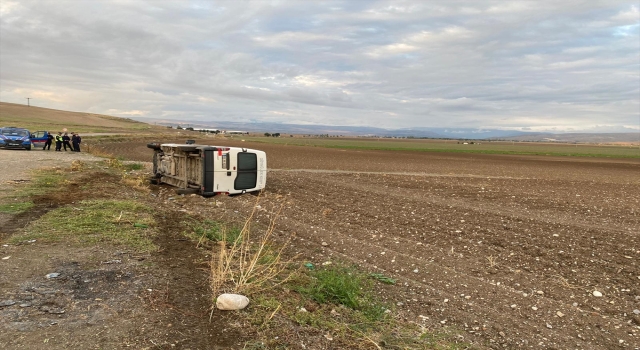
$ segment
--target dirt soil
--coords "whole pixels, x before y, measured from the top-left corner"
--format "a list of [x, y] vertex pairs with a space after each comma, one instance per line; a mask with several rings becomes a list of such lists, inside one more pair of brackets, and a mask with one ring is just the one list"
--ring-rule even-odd
[[[301, 253], [301, 259], [317, 264], [336, 260], [356, 263], [365, 271], [382, 273], [399, 281], [396, 285], [379, 287], [380, 298], [396, 305], [398, 316], [436, 331], [444, 328], [458, 331], [461, 338], [480, 348], [581, 349], [640, 349], [640, 161], [633, 159], [605, 159], [347, 150], [261, 144], [230, 140], [215, 142], [210, 144], [250, 147], [267, 151], [270, 170], [266, 190], [260, 198], [262, 209], [286, 204], [277, 224], [280, 237], [296, 234], [291, 253]], [[204, 198], [175, 196], [168, 188], [154, 186], [152, 199], [165, 214], [165, 233], [160, 240], [163, 251], [148, 258], [158, 262], [155, 276], [128, 277], [144, 286], [131, 293], [144, 300], [146, 277], [154, 290], [173, 292], [172, 286], [184, 286], [170, 304], [180, 301], [180, 311], [190, 320], [207, 318], [205, 305], [184, 302], [206, 292], [206, 268], [202, 269], [203, 254], [175, 234], [176, 213], [185, 212], [206, 217], [240, 220], [252, 209], [256, 197], [250, 196]], [[167, 342], [179, 333], [167, 326], [166, 314], [148, 310], [167, 298], [159, 292], [139, 320], [149, 317], [144, 330], [130, 335], [137, 345], [152, 346], [150, 340]], [[206, 319], [181, 338], [193, 348], [210, 348], [219, 340], [222, 346], [239, 347], [225, 340], [238, 336], [233, 328], [213, 334]], [[147, 161], [152, 155], [143, 142], [122, 142], [100, 145], [107, 151], [132, 160]], [[1, 256], [16, 254], [6, 249], [33, 249], [26, 245], [0, 249]], [[256, 219], [265, 224], [272, 216], [268, 210], [260, 212]], [[38, 283], [52, 283], [42, 277], [52, 269], [42, 269], [37, 276]], [[20, 312], [19, 306], [1, 307], [0, 312]], [[208, 335], [214, 341], [205, 343], [194, 340]], [[174, 269], [191, 274], [184, 278], [172, 273]], [[162, 284], [177, 278], [176, 282], [163, 290]], [[99, 269], [112, 269], [114, 265], [99, 264]], [[2, 280], [1, 291], [7, 293], [7, 283]], [[148, 330], [159, 338], [143, 337]], [[15, 330], [10, 338], [26, 335]], [[3, 331], [0, 342], [5, 342], [9, 336]], [[326, 345], [306, 348], [332, 348]], [[12, 263], [14, 256], [1, 264]], [[222, 324], [233, 325], [231, 318]], [[122, 320], [133, 316], [123, 313]]]

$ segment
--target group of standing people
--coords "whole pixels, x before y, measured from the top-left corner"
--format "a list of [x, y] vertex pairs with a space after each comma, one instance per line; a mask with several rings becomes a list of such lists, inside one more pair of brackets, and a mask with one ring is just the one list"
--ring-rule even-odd
[[55, 139], [55, 151], [62, 151], [63, 146], [66, 152], [68, 147], [71, 151], [80, 152], [81, 137], [76, 133], [70, 133], [72, 134], [71, 138], [67, 133], [58, 132], [58, 134], [54, 137], [52, 134], [48, 133], [48, 138], [45, 143], [43, 150], [50, 150], [51, 144]]

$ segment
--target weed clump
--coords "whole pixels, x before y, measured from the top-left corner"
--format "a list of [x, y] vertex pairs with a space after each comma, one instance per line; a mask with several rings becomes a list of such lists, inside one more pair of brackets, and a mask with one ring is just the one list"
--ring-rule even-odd
[[367, 320], [373, 322], [383, 320], [387, 309], [383, 304], [376, 301], [373, 291], [373, 284], [366, 274], [362, 273], [356, 267], [350, 266], [330, 265], [321, 269], [309, 271], [308, 280], [302, 283], [298, 283], [295, 289], [304, 296], [315, 301], [320, 304], [333, 303], [331, 304], [342, 305], [353, 310], [360, 311]]

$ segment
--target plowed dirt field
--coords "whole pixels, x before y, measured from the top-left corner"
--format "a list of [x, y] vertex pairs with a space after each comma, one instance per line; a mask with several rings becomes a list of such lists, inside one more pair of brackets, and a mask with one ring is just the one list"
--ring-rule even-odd
[[[398, 280], [397, 285], [380, 287], [380, 297], [395, 304], [403, 317], [434, 329], [445, 327], [459, 330], [465, 339], [481, 347], [551, 349], [637, 349], [640, 345], [640, 164], [637, 159], [603, 159], [381, 151], [361, 151], [275, 145], [221, 140], [224, 145], [261, 149], [267, 152], [270, 171], [263, 200], [263, 207], [286, 199], [287, 205], [276, 224], [282, 234], [296, 233], [293, 248], [302, 258], [315, 264], [338, 260], [354, 263], [369, 272], [377, 272]], [[104, 150], [131, 160], [148, 161], [152, 155], [143, 142], [120, 142], [100, 145]], [[241, 214], [251, 209], [253, 196], [241, 196], [225, 202]], [[197, 211], [201, 199], [193, 197], [180, 204]], [[266, 213], [257, 220], [268, 221]]]

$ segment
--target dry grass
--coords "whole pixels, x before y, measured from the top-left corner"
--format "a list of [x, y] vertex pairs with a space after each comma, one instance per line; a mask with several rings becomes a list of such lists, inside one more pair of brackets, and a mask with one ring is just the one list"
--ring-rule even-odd
[[489, 261], [489, 266], [492, 268], [496, 266], [497, 264], [496, 257], [492, 256], [488, 256], [490, 257], [487, 257], [488, 263]]
[[292, 259], [283, 259], [282, 252], [287, 246], [290, 240], [281, 245], [279, 249], [274, 249], [273, 236], [276, 220], [282, 209], [282, 204], [274, 214], [268, 226], [262, 234], [256, 236], [252, 231], [251, 222], [257, 210], [260, 197], [257, 197], [252, 212], [246, 220], [238, 236], [229, 243], [226, 232], [223, 228], [222, 237], [212, 248], [211, 269], [210, 283], [214, 301], [221, 292], [230, 292], [250, 295], [278, 285], [288, 280], [290, 275], [285, 272], [291, 265]]

